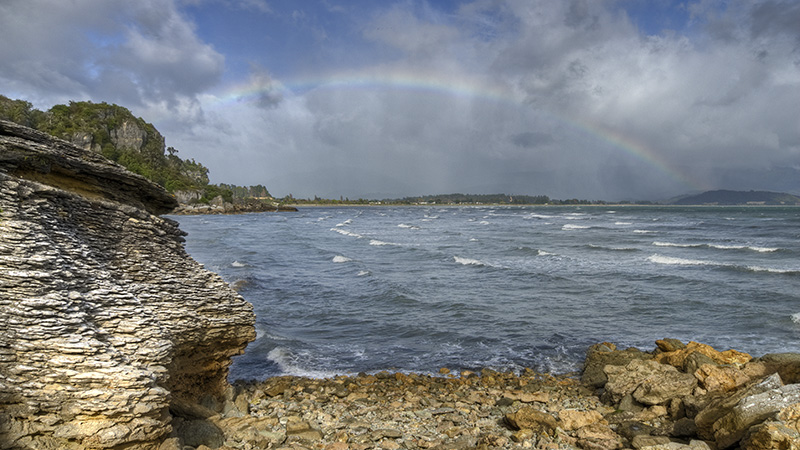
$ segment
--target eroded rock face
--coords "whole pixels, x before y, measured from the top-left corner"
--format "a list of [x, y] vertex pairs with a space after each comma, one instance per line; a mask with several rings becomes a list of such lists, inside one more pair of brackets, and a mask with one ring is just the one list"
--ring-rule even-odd
[[159, 187], [94, 154], [38, 132], [0, 120], [0, 322], [0, 448], [63, 449], [96, 448], [156, 449], [172, 430], [171, 402], [192, 402], [205, 395], [221, 396], [227, 387], [226, 377], [232, 356], [240, 353], [255, 334], [253, 308], [218, 277], [190, 258], [183, 249], [183, 233], [174, 221], [155, 216], [173, 209], [177, 202]]

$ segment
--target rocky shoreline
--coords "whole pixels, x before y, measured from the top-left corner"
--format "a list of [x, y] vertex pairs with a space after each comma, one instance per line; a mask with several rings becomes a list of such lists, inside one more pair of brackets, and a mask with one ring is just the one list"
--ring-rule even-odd
[[327, 450], [408, 449], [579, 449], [594, 450], [632, 448], [649, 450], [798, 449], [800, 437], [800, 354], [771, 354], [756, 359], [735, 350], [720, 352], [706, 345], [664, 339], [650, 353], [635, 349], [619, 350], [609, 342], [590, 347], [582, 373], [551, 375], [527, 370], [519, 374], [490, 371], [453, 373], [443, 368], [438, 376], [384, 372], [322, 379], [283, 376], [259, 382], [235, 382], [222, 402], [206, 399], [186, 415], [162, 449], [253, 449], [323, 449]]
[[270, 212], [295, 212], [299, 210], [292, 206], [283, 205], [256, 199], [238, 199], [232, 203], [223, 201], [220, 197], [207, 204], [200, 203], [188, 204], [181, 203], [169, 214], [176, 215], [229, 215], [255, 213]]

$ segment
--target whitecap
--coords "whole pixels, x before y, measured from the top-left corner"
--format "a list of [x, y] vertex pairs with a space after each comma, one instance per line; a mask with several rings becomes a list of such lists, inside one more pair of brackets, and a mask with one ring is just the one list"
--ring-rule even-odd
[[352, 261], [352, 259], [344, 256], [338, 255], [332, 259], [332, 262], [337, 263], [344, 263]]
[[717, 249], [728, 250], [748, 250], [763, 253], [777, 252], [780, 248], [765, 247], [761, 247], [741, 245], [728, 245], [710, 244], [709, 247]]
[[765, 272], [777, 274], [800, 274], [800, 270], [786, 269], [771, 268], [756, 266], [748, 266], [747, 269], [754, 272]]
[[336, 227], [342, 227], [348, 225], [352, 223], [352, 219], [348, 219], [343, 222], [336, 225]]
[[619, 221], [614, 223], [616, 224], [614, 225], [623, 226], [631, 225], [634, 223], [630, 222], [625, 222]]
[[633, 230], [634, 233], [641, 234], [653, 234], [657, 233], [655, 231], [647, 230], [635, 229], [637, 230]]
[[721, 264], [709, 261], [688, 259], [682, 258], [670, 257], [654, 254], [649, 257], [648, 261], [659, 264], [672, 265], [721, 265]]
[[280, 368], [283, 374], [287, 375], [311, 378], [331, 378], [339, 374], [335, 372], [316, 370], [303, 369], [299, 364], [297, 356], [287, 349], [282, 347], [276, 347], [268, 353], [267, 358], [277, 364]]
[[543, 250], [538, 250], [537, 253], [540, 256], [556, 256], [556, 254], [555, 253], [551, 253]]
[[522, 218], [529, 219], [546, 219], [554, 217], [551, 215], [546, 215], [534, 213], [530, 213]]
[[231, 263], [231, 267], [240, 268], [246, 267], [249, 266], [245, 263], [239, 262], [240, 261], [235, 261]]
[[792, 321], [797, 324], [800, 324], [800, 312], [793, 314], [791, 316]]
[[566, 224], [562, 226], [562, 230], [569, 230], [586, 229], [591, 228], [588, 226], [580, 225]]
[[374, 246], [399, 246], [402, 244], [386, 242], [378, 240], [373, 239], [369, 241], [369, 245]]
[[360, 277], [370, 275], [370, 272], [365, 270], [361, 270], [363, 271], [359, 271], [357, 275], [358, 276]]
[[361, 235], [344, 229], [338, 228], [331, 228], [331, 231], [333, 231], [343, 235], [357, 238], [361, 238], [362, 236]]
[[479, 224], [484, 225], [488, 225], [491, 223], [489, 222], [484, 220], [484, 221], [479, 222]]
[[464, 265], [475, 265], [482, 266], [486, 265], [486, 264], [478, 260], [469, 258], [462, 258], [454, 255], [454, 259], [456, 263]]
[[665, 242], [656, 241], [652, 243], [652, 245], [662, 247], [671, 247], [686, 248], [697, 247], [700, 245], [692, 244], [684, 244]]
[[401, 228], [412, 229], [419, 229], [419, 227], [402, 223], [397, 226]]

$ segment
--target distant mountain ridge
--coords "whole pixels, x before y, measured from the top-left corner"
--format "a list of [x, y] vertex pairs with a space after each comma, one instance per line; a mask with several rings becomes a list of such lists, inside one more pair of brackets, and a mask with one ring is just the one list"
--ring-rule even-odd
[[800, 197], [787, 193], [764, 191], [753, 191], [713, 190], [697, 194], [684, 196], [669, 200], [665, 203], [675, 205], [800, 205]]

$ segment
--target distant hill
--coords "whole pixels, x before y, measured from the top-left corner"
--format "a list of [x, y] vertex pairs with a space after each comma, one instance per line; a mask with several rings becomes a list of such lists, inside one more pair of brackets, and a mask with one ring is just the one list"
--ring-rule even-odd
[[763, 191], [744, 191], [722, 190], [713, 190], [694, 195], [690, 195], [676, 198], [666, 202], [667, 204], [680, 205], [800, 205], [800, 197], [786, 193]]

